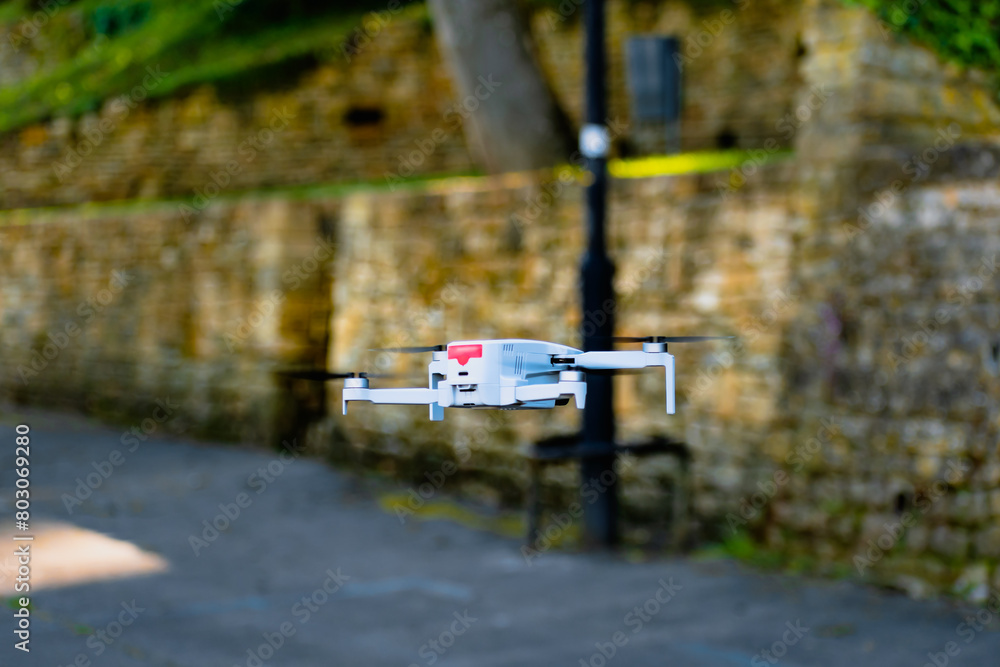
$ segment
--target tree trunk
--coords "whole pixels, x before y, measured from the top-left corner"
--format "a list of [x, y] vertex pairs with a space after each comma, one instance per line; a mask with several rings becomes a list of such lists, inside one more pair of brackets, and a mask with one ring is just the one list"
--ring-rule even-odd
[[438, 43], [449, 66], [459, 94], [458, 111], [465, 118], [464, 127], [467, 140], [475, 159], [490, 173], [536, 169], [564, 163], [573, 151], [575, 143], [569, 121], [540, 69], [527, 17], [515, 0], [429, 0]]

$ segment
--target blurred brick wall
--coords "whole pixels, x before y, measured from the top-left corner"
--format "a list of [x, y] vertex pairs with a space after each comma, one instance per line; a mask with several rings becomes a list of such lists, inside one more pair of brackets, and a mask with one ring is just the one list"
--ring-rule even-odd
[[[672, 418], [663, 413], [661, 381], [656, 373], [616, 381], [621, 437], [658, 432], [684, 437], [694, 452], [694, 510], [704, 534], [726, 539], [741, 530], [793, 558], [887, 583], [919, 596], [945, 589], [977, 600], [1000, 583], [1000, 278], [1000, 113], [987, 77], [942, 63], [926, 50], [884, 32], [866, 11], [820, 0], [806, 4], [801, 87], [795, 96], [796, 160], [784, 166], [759, 167], [752, 159], [732, 173], [616, 182], [611, 206], [622, 334], [737, 332], [745, 345], [677, 346], [680, 411]], [[343, 367], [383, 368], [362, 352], [372, 345], [430, 344], [464, 337], [521, 336], [575, 342], [579, 316], [575, 281], [581, 244], [579, 190], [509, 179], [469, 182], [421, 199], [355, 197], [342, 222], [341, 258], [336, 267], [332, 361]], [[527, 478], [517, 450], [537, 437], [574, 430], [578, 418], [571, 407], [551, 413], [486, 413], [451, 411], [442, 425], [430, 424], [421, 409], [360, 406], [327, 422], [326, 430], [345, 430], [352, 455], [418, 483], [471, 442], [473, 455], [461, 466], [470, 493], [515, 499]], [[660, 463], [652, 461], [624, 477], [626, 511], [655, 508]], [[571, 495], [578, 480], [571, 466], [552, 470], [547, 482]], [[385, 369], [418, 369], [420, 362], [401, 357]]]
[[207, 199], [250, 189], [339, 181], [384, 180], [387, 173], [402, 175], [465, 171], [471, 167], [462, 132], [462, 116], [456, 111], [449, 76], [438, 59], [432, 35], [425, 24], [399, 14], [369, 44], [352, 55], [349, 62], [332, 43], [329, 59], [273, 88], [246, 90], [250, 82], [183, 89], [166, 99], [144, 100], [170, 79], [171, 72], [152, 68], [155, 74], [125, 95], [124, 101], [109, 100], [100, 111], [75, 119], [61, 118], [0, 136], [0, 208], [136, 198], [186, 197], [199, 207]]
[[[384, 181], [387, 175], [404, 176], [465, 171], [473, 167], [461, 128], [464, 111], [452, 91], [449, 74], [426, 22], [400, 13], [349, 61], [334, 47], [330, 58], [274, 89], [247, 91], [228, 85], [220, 89], [207, 85], [163, 99], [145, 100], [159, 85], [169, 85], [171, 72], [158, 70], [121, 101], [109, 100], [100, 111], [74, 119], [60, 118], [0, 135], [0, 208], [139, 198], [184, 197], [199, 206], [218, 195], [265, 187], [366, 180]], [[646, 140], [631, 131], [625, 64], [625, 40], [631, 34], [674, 34], [684, 37], [685, 77], [683, 131], [685, 150], [715, 149], [721, 141], [744, 147], [762, 146], [769, 138], [788, 148], [795, 131], [780, 120], [789, 112], [798, 86], [799, 4], [773, 1], [723, 3], [706, 8], [678, 0], [639, 3], [617, 0], [609, 3], [610, 116], [626, 133], [619, 146], [624, 152], [649, 152]], [[540, 60], [560, 99], [575, 123], [580, 124], [583, 99], [582, 13], [574, 2], [566, 14], [543, 10], [533, 20]], [[10, 60], [12, 71], [31, 72], [23, 49], [0, 53], [0, 65]]]
[[[610, 0], [607, 4], [607, 42], [609, 69], [609, 115], [628, 129], [622, 149], [637, 153], [647, 153], [659, 143], [652, 138], [638, 135], [632, 125], [626, 66], [626, 44], [629, 36], [678, 36], [683, 64], [682, 127], [682, 150], [708, 150], [733, 147], [749, 148], [760, 147], [769, 139], [790, 148], [795, 130], [781, 120], [791, 111], [801, 83], [799, 68], [804, 53], [800, 48], [804, 23], [801, 0], [738, 0], [704, 3], [679, 0], [655, 1]], [[539, 44], [540, 59], [563, 104], [577, 123], [582, 123], [584, 98], [582, 9], [579, 2], [565, 2], [557, 10], [540, 12], [534, 19], [533, 28]]]
[[185, 223], [176, 205], [164, 204], [58, 212], [19, 212], [0, 215], [0, 363], [4, 395], [17, 401], [79, 409], [116, 420], [146, 416], [157, 399], [182, 403], [174, 427], [204, 436], [259, 442], [274, 441], [280, 398], [272, 370], [291, 365], [321, 363], [328, 340], [330, 262], [333, 252], [329, 214], [322, 205], [258, 199], [212, 207], [190, 225]]
[[806, 536], [865, 576], [875, 573], [916, 594], [948, 586], [975, 599], [1000, 582], [1000, 530], [1000, 399], [995, 348], [1000, 339], [1000, 272], [996, 271], [1000, 214], [1000, 112], [989, 76], [940, 62], [933, 54], [894, 35], [865, 12], [825, 0], [810, 0], [805, 40], [809, 55], [803, 63], [804, 91], [824, 88], [830, 98], [800, 129], [796, 143], [801, 166], [798, 199], [804, 223], [797, 231], [794, 284], [804, 305], [783, 332], [786, 375], [781, 398], [786, 415], [827, 414], [840, 420], [841, 436], [805, 463], [806, 474], [789, 482], [790, 496], [802, 501], [776, 504], [768, 539], [779, 546]]
[[[679, 412], [666, 416], [662, 372], [617, 378], [617, 408], [623, 438], [666, 433], [691, 442], [698, 462], [696, 499], [708, 516], [719, 510], [721, 500], [761, 463], [761, 444], [781, 412], [776, 403], [782, 382], [780, 348], [782, 324], [795, 309], [795, 297], [788, 293], [796, 218], [788, 192], [795, 179], [792, 164], [766, 168], [760, 178], [729, 197], [720, 198], [716, 184], [726, 173], [614, 182], [611, 210], [613, 251], [617, 262], [618, 330], [627, 335], [746, 334], [766, 317], [770, 326], [745, 344], [724, 369], [717, 360], [731, 351], [724, 344], [676, 346]], [[520, 337], [579, 344], [578, 270], [583, 247], [581, 189], [570, 179], [556, 176], [537, 183], [516, 175], [494, 180], [469, 179], [421, 196], [356, 195], [346, 200], [341, 221], [334, 289], [331, 366], [341, 369], [413, 373], [416, 383], [426, 383], [426, 355], [372, 355], [369, 348], [435, 344], [463, 338]], [[388, 464], [405, 477], [421, 466], [420, 446], [441, 449], [474, 438], [476, 453], [466, 465], [472, 475], [496, 476], [499, 463], [512, 470], [504, 488], [520, 490], [526, 470], [518, 450], [538, 437], [574, 431], [579, 416], [573, 408], [539, 412], [499, 413], [449, 410], [444, 424], [426, 422], [426, 409], [355, 404], [345, 422], [339, 415], [339, 392], [331, 397], [332, 422], [349, 433], [349, 441], [382, 450]], [[630, 494], [642, 493], [642, 478], [630, 485]]]

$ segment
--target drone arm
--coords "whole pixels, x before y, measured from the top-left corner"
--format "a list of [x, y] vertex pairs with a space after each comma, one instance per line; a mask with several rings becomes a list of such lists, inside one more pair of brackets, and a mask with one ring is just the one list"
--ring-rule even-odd
[[437, 401], [438, 393], [437, 389], [421, 388], [380, 388], [378, 389], [369, 389], [369, 401], [376, 404], [403, 404], [412, 405], [429, 404]]
[[659, 360], [660, 353], [653, 355], [640, 351], [594, 351], [575, 355], [573, 366], [588, 370], [638, 369], [650, 366], [662, 365]]
[[666, 414], [675, 414], [675, 386], [674, 357], [666, 352], [626, 351], [593, 351], [576, 355], [573, 361], [573, 366], [587, 370], [638, 369], [648, 367], [663, 366], [665, 370], [666, 400]]
[[384, 388], [372, 389], [365, 387], [345, 387], [343, 391], [343, 414], [347, 415], [347, 405], [349, 401], [365, 401], [377, 404], [428, 405], [434, 405], [438, 399], [438, 390], [428, 388]]

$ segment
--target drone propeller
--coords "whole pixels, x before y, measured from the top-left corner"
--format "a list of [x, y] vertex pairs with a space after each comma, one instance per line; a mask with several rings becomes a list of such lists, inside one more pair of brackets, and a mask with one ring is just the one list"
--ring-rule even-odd
[[434, 345], [432, 346], [398, 347], [392, 348], [373, 348], [368, 351], [376, 352], [385, 352], [409, 354], [442, 351], [446, 349], [446, 345]]
[[721, 340], [734, 339], [735, 336], [651, 336], [643, 337], [613, 336], [612, 340], [620, 342], [666, 343], [685, 343], [700, 342], [712, 340]]
[[289, 378], [317, 381], [326, 381], [338, 379], [357, 378], [401, 378], [405, 376], [386, 374], [377, 374], [361, 372], [330, 372], [322, 369], [306, 368], [301, 369], [292, 369], [277, 371], [278, 375]]

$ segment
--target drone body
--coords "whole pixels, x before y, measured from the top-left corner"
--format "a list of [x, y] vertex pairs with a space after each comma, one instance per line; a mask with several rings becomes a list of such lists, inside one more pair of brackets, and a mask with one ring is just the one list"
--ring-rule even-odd
[[369, 388], [369, 378], [362, 376], [344, 378], [343, 413], [350, 401], [364, 401], [380, 404], [428, 404], [431, 421], [441, 421], [445, 407], [518, 410], [525, 409], [545, 409], [567, 404], [572, 397], [577, 407], [583, 409], [586, 399], [586, 373], [662, 366], [665, 370], [666, 412], [674, 414], [674, 357], [667, 352], [667, 343], [652, 338], [642, 344], [644, 349], [631, 351], [584, 351], [557, 343], [520, 339], [458, 341], [424, 350], [432, 352], [433, 357], [428, 367], [428, 388]]

